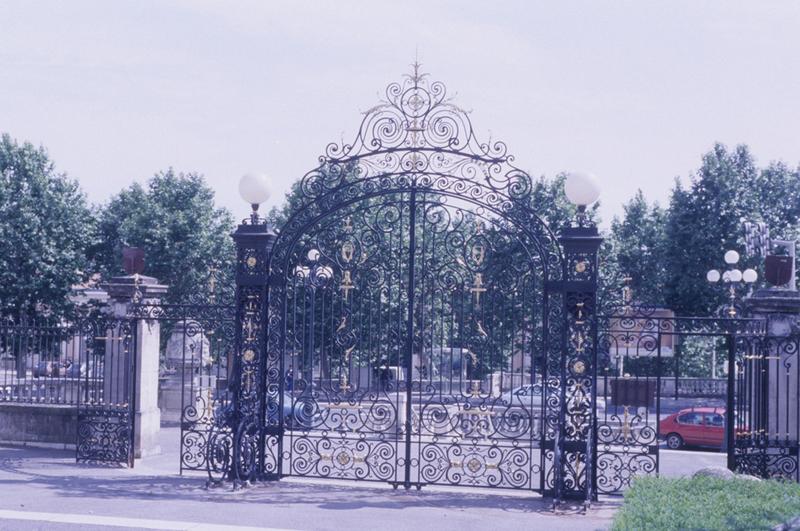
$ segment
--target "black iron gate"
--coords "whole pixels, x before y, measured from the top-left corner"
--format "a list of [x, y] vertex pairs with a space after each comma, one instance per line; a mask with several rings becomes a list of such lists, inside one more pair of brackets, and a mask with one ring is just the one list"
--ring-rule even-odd
[[487, 486], [590, 495], [586, 462], [593, 411], [593, 317], [598, 232], [582, 223], [566, 236], [577, 241], [564, 259], [561, 244], [532, 209], [533, 179], [517, 168], [501, 142], [479, 143], [466, 113], [449, 102], [443, 84], [430, 82], [415, 68], [414, 75], [387, 88], [385, 101], [368, 112], [353, 145], [330, 145], [320, 166], [301, 180], [297, 205], [275, 235], [255, 212], [237, 230], [237, 330], [231, 416], [209, 441], [208, 468], [234, 480], [273, 479], [289, 475], [381, 481], [408, 488], [432, 484]]
[[[597, 416], [595, 457], [597, 491], [601, 494], [618, 494], [623, 492], [635, 478], [665, 472], [661, 461], [663, 448], [679, 449], [688, 443], [714, 447], [728, 455], [725, 461], [732, 470], [744, 470], [733, 458], [744, 450], [734, 450], [734, 433], [738, 434], [736, 447], [750, 446], [742, 438], [742, 426], [749, 425], [751, 414], [746, 412], [751, 401], [745, 388], [752, 385], [754, 371], [743, 369], [748, 360], [753, 358], [752, 352], [764, 343], [765, 323], [762, 319], [676, 317], [667, 310], [652, 307], [628, 305], [600, 317], [598, 393], [602, 405]], [[688, 440], [682, 427], [663, 423], [664, 419], [680, 411], [686, 411], [685, 420], [680, 415], [676, 422], [697, 422], [707, 440]], [[700, 359], [720, 375], [713, 378], [687, 377], [685, 365], [689, 359]], [[766, 401], [758, 403], [766, 408]]]
[[[582, 207], [558, 240], [535, 212], [534, 181], [516, 166], [501, 142], [479, 143], [466, 113], [448, 101], [444, 85], [429, 81], [415, 67], [413, 75], [386, 88], [386, 100], [367, 112], [353, 144], [330, 145], [318, 168], [308, 173], [296, 187], [286, 219], [275, 233], [258, 213], [258, 204], [233, 235], [237, 246], [235, 319], [227, 395], [215, 405], [197, 446], [212, 480], [273, 480], [287, 475], [386, 482], [407, 488], [435, 484], [525, 489], [586, 500], [623, 491], [636, 476], [659, 473], [662, 439], [677, 446], [681, 440], [661, 431], [663, 396], [672, 393], [676, 408], [687, 393], [717, 399], [707, 416], [723, 431], [730, 468], [768, 475], [797, 476], [799, 408], [790, 401], [772, 410], [773, 397], [797, 395], [796, 341], [767, 344], [764, 320], [729, 318], [679, 318], [629, 304], [608, 315], [597, 315], [597, 252], [602, 240]], [[683, 377], [679, 351], [695, 349], [714, 355], [713, 370], [726, 360], [727, 379]]]
[[82, 317], [68, 327], [70, 333], [61, 339], [64, 357], [70, 360], [72, 370], [78, 381], [77, 426], [76, 459], [80, 462], [127, 464], [131, 468], [134, 463], [135, 412], [136, 336], [136, 323], [132, 320], [108, 316]]
[[212, 271], [211, 295], [200, 291], [183, 304], [165, 304], [158, 302], [148, 302], [132, 305], [129, 311], [130, 318], [139, 326], [146, 326], [161, 339], [159, 351], [163, 361], [160, 386], [161, 425], [169, 425], [177, 421], [180, 428], [180, 472], [193, 471], [207, 472], [214, 466], [209, 461], [209, 441], [228, 429], [224, 427], [231, 409], [229, 388], [235, 332], [235, 307], [222, 301], [213, 291], [219, 280]]
[[730, 440], [729, 469], [759, 477], [771, 477], [800, 482], [798, 442], [800, 438], [800, 404], [797, 400], [800, 365], [798, 358], [800, 351], [800, 336], [795, 334], [781, 337], [735, 338], [735, 356], [736, 374], [731, 376], [730, 383], [735, 391], [731, 397], [730, 408], [733, 412], [731, 420], [733, 428], [728, 435]]
[[279, 240], [273, 253], [286, 261], [275, 267], [277, 303], [284, 302], [280, 348], [283, 358], [281, 408], [277, 413], [284, 430], [280, 464], [281, 474], [376, 480], [409, 486], [437, 483], [539, 489], [542, 485], [543, 359], [547, 328], [542, 267], [529, 236], [483, 210], [430, 191], [416, 191], [410, 181], [411, 191], [375, 196], [329, 214], [289, 242]]

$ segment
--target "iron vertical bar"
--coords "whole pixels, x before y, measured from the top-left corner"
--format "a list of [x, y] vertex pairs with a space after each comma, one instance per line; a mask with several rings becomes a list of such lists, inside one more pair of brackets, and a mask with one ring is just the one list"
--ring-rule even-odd
[[[266, 240], [267, 246], [266, 256], [267, 264], [265, 268], [264, 285], [262, 292], [263, 303], [259, 317], [261, 327], [260, 332], [262, 343], [259, 355], [259, 368], [257, 384], [259, 388], [258, 410], [258, 449], [257, 453], [258, 465], [258, 476], [264, 477], [266, 469], [266, 427], [268, 423], [267, 415], [268, 387], [268, 358], [269, 354], [268, 350], [269, 337], [268, 333], [270, 293], [269, 285], [270, 279], [270, 269], [269, 262], [274, 238]], [[280, 477], [280, 464], [282, 452], [283, 430], [283, 397], [285, 382], [285, 377], [283, 365], [283, 356], [281, 351], [279, 363], [278, 384], [278, 427], [279, 433], [277, 441], [276, 459], [274, 477]]]
[[674, 384], [674, 399], [677, 401], [679, 398], [679, 372], [680, 364], [681, 344], [682, 344], [680, 335], [676, 336], [675, 355], [675, 361]]
[[655, 415], [656, 435], [654, 447], [655, 447], [656, 459], [656, 473], [658, 473], [660, 469], [660, 453], [658, 443], [660, 439], [660, 432], [661, 396], [662, 359], [662, 339], [663, 337], [660, 325], [659, 327], [657, 337], [656, 386], [655, 388], [656, 398], [656, 411]]
[[735, 418], [734, 412], [735, 402], [735, 393], [736, 357], [734, 337], [729, 333], [726, 337], [726, 341], [728, 365], [727, 384], [726, 411], [726, 427], [727, 467], [731, 470], [735, 470], [736, 466], [735, 459], [735, 441], [734, 437], [735, 425], [734, 426]]
[[[543, 287], [542, 304], [542, 328], [541, 343], [542, 347], [541, 366], [542, 364], [541, 388], [542, 398], [540, 406], [540, 436], [539, 440], [540, 456], [540, 467], [539, 490], [542, 494], [546, 489], [546, 457], [547, 449], [546, 445], [547, 433], [547, 415], [548, 391], [549, 383], [548, 379], [549, 349], [549, 294], [545, 284]], [[531, 375], [535, 383], [535, 372]], [[530, 370], [534, 371], [533, 364]]]
[[[188, 331], [186, 315], [183, 315], [183, 319], [179, 321], [183, 329], [183, 333], [181, 337], [181, 384], [180, 388], [181, 392], [180, 427], [180, 435], [181, 447], [183, 446], [184, 436], [187, 423], [183, 421], [186, 410], [185, 398], [186, 380], [186, 335]], [[184, 459], [179, 459], [180, 465], [179, 474], [182, 475], [184, 468]], [[194, 360], [192, 357], [192, 369], [194, 369]], [[190, 389], [190, 396], [193, 396], [193, 390]]]
[[316, 291], [313, 285], [309, 284], [308, 294], [310, 292], [309, 303], [309, 319], [308, 344], [307, 353], [305, 357], [302, 369], [303, 373], [303, 380], [307, 382], [311, 389], [313, 386], [313, 370], [315, 342], [315, 330], [316, 310], [315, 305]]
[[129, 468], [133, 468], [135, 463], [135, 451], [133, 445], [136, 437], [135, 406], [137, 400], [135, 380], [135, 376], [137, 372], [137, 339], [139, 328], [139, 320], [134, 320], [130, 329], [130, 344], [127, 349], [127, 352], [123, 354], [128, 358], [130, 370], [129, 374], [130, 390], [130, 395], [128, 403], [129, 416], [131, 435], [128, 441]]
[[407, 290], [407, 327], [405, 371], [406, 390], [405, 419], [405, 473], [404, 488], [410, 489], [411, 460], [412, 392], [412, 372], [414, 321], [415, 256], [416, 252], [416, 187], [414, 182], [410, 196], [409, 227], [409, 274]]

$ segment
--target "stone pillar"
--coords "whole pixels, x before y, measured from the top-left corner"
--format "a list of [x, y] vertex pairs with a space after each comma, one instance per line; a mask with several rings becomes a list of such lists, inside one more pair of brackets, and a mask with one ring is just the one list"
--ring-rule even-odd
[[508, 376], [501, 371], [499, 371], [490, 373], [488, 391], [490, 397], [495, 398], [501, 396], [503, 391], [502, 386], [504, 382], [504, 376], [507, 380]]
[[[156, 320], [138, 319], [135, 331], [135, 353], [136, 373], [134, 377], [134, 457], [139, 458], [160, 453], [161, 449], [158, 440], [160, 428], [160, 411], [158, 407], [160, 333], [160, 323]], [[138, 289], [141, 303], [158, 304], [168, 287], [159, 283], [155, 278], [138, 275], [138, 283], [135, 275], [112, 277], [108, 283], [103, 286], [109, 295], [109, 311], [115, 318], [125, 318]], [[117, 385], [113, 376], [109, 385]]]
[[398, 441], [404, 440], [406, 427], [411, 425], [406, 422], [410, 420], [407, 417], [407, 406], [408, 400], [405, 392], [398, 392], [396, 395], [397, 400], [396, 423], [389, 431], [394, 430], [393, 433]]
[[800, 340], [800, 292], [793, 289], [765, 288], [757, 291], [745, 301], [753, 317], [765, 319], [767, 323], [766, 337], [758, 351], [753, 351], [744, 362], [744, 369], [757, 378], [749, 378], [747, 391], [751, 422], [750, 429], [754, 431], [764, 431], [770, 441], [797, 443], [800, 430], [798, 423], [798, 405], [800, 398], [798, 387], [798, 372], [800, 365], [797, 347]]

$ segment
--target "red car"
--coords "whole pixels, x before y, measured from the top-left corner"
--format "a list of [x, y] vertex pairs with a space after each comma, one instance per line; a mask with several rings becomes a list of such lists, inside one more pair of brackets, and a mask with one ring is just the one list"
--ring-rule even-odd
[[682, 410], [663, 419], [659, 423], [659, 432], [661, 437], [665, 439], [667, 447], [671, 449], [678, 449], [686, 445], [696, 446], [721, 447], [725, 436], [725, 408], [703, 407], [697, 407]]

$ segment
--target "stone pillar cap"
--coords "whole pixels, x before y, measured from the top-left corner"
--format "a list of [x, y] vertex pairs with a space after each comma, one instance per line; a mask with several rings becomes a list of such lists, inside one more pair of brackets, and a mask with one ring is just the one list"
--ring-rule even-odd
[[748, 307], [755, 313], [779, 313], [800, 314], [800, 292], [798, 291], [779, 288], [763, 288], [758, 290], [745, 300]]
[[101, 285], [108, 293], [111, 298], [128, 300], [132, 299], [136, 290], [137, 276], [138, 276], [138, 288], [141, 295], [142, 299], [156, 299], [160, 298], [167, 293], [168, 289], [167, 285], [160, 284], [156, 278], [144, 275], [125, 275], [113, 277]]

